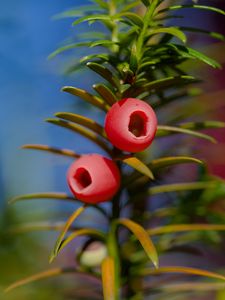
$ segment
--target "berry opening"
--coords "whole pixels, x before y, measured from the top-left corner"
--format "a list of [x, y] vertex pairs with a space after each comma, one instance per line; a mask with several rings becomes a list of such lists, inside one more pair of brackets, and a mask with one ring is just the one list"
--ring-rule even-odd
[[91, 185], [92, 181], [91, 177], [88, 171], [84, 168], [78, 168], [74, 176], [74, 179], [77, 186], [80, 190], [82, 190], [86, 188], [90, 185]]
[[147, 118], [145, 114], [141, 111], [135, 111], [130, 115], [130, 119], [128, 127], [130, 132], [136, 137], [139, 137], [146, 136], [146, 124]]

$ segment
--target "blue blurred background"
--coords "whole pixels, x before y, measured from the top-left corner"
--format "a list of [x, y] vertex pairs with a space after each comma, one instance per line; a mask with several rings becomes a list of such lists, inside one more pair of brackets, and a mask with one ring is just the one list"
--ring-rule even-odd
[[[73, 103], [70, 97], [60, 92], [60, 88], [64, 85], [75, 84], [82, 87], [87, 83], [87, 79], [83, 80], [80, 76], [76, 76], [76, 82], [70, 78], [66, 78], [60, 70], [60, 66], [56, 60], [48, 61], [47, 56], [63, 41], [72, 33], [71, 20], [52, 21], [52, 16], [74, 5], [82, 4], [86, 1], [52, 1], [8, 0], [1, 5], [0, 18], [0, 38], [1, 42], [0, 57], [0, 93], [1, 105], [0, 116], [2, 124], [0, 128], [0, 138], [1, 142], [0, 151], [1, 179], [1, 206], [5, 196], [10, 197], [15, 194], [28, 192], [51, 190], [65, 188], [63, 172], [63, 159], [53, 159], [47, 155], [18, 149], [21, 145], [27, 143], [43, 143], [67, 146], [70, 134], [44, 122], [45, 118], [52, 116], [54, 112], [70, 110]], [[74, 144], [79, 152], [82, 147], [78, 137]]]
[[[26, 193], [50, 191], [67, 191], [65, 175], [70, 160], [34, 151], [28, 151], [19, 149], [21, 145], [29, 143], [40, 143], [66, 147], [80, 151], [85, 152], [88, 145], [83, 138], [78, 136], [71, 140], [71, 133], [43, 122], [45, 118], [50, 117], [57, 111], [70, 111], [74, 109], [76, 100], [70, 96], [60, 92], [62, 85], [73, 85], [84, 87], [88, 82], [88, 77], [83, 80], [81, 76], [64, 77], [62, 66], [58, 60], [47, 61], [47, 57], [53, 51], [66, 39], [75, 33], [71, 26], [71, 19], [53, 21], [51, 17], [75, 5], [85, 4], [86, 0], [50, 1], [10, 0], [1, 2], [0, 19], [0, 94], [1, 104], [0, 117], [1, 121], [0, 132], [0, 225], [0, 299], [43, 300], [53, 298], [58, 300], [65, 299], [65, 291], [61, 290], [59, 285], [54, 287], [50, 284], [44, 285], [39, 291], [39, 285], [29, 287], [15, 292], [8, 296], [2, 294], [2, 287], [22, 277], [42, 270], [48, 267], [49, 243], [49, 234], [44, 234], [41, 238], [39, 234], [12, 236], [8, 238], [7, 231], [12, 225], [16, 227], [19, 223], [46, 219], [46, 214], [50, 220], [58, 215], [59, 220], [64, 218], [64, 210], [70, 210], [70, 204], [63, 206], [57, 215], [57, 208], [59, 204], [51, 201], [43, 206], [37, 200], [27, 204], [21, 203], [12, 208], [8, 208], [7, 200], [13, 196]], [[79, 31], [84, 30], [81, 25]], [[27, 251], [33, 255], [26, 255]], [[86, 108], [80, 107], [81, 111]]]

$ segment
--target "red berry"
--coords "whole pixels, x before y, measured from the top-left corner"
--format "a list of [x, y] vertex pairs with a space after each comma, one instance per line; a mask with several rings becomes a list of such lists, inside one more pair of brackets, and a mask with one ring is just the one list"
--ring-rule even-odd
[[108, 137], [112, 144], [118, 148], [125, 151], [132, 152], [137, 152], [142, 151], [148, 147], [151, 144], [156, 132], [157, 126], [157, 119], [155, 113], [149, 104], [141, 100], [133, 98], [127, 98], [122, 100], [121, 100], [114, 104], [109, 111], [106, 116], [105, 123], [105, 130]]
[[72, 192], [76, 198], [86, 203], [94, 204], [106, 201], [111, 199], [115, 195], [119, 188], [120, 184], [120, 173], [118, 168], [116, 164], [110, 159], [97, 154], [90, 154], [88, 155], [83, 155], [73, 163], [70, 167], [68, 171], [67, 178], [68, 184]]

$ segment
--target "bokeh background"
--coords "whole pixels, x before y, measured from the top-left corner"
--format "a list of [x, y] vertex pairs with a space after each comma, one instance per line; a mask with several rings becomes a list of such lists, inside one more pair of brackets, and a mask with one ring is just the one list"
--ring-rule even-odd
[[[71, 139], [71, 133], [43, 122], [45, 118], [53, 116], [54, 112], [61, 111], [72, 111], [99, 119], [103, 117], [98, 112], [89, 108], [73, 97], [60, 92], [60, 88], [64, 85], [72, 85], [83, 88], [89, 86], [94, 80], [90, 73], [74, 75], [65, 75], [64, 68], [71, 59], [76, 63], [76, 55], [80, 55], [78, 51], [66, 54], [49, 61], [46, 57], [61, 44], [72, 37], [78, 39], [78, 33], [85, 31], [85, 25], [80, 25], [76, 29], [71, 27], [71, 19], [53, 20], [51, 16], [76, 5], [89, 3], [88, 0], [57, 0], [53, 1], [15, 0], [2, 0], [0, 14], [0, 97], [1, 101], [0, 118], [1, 122], [0, 131], [0, 262], [0, 289], [11, 282], [26, 275], [45, 269], [48, 265], [49, 248], [54, 244], [55, 234], [41, 233], [23, 234], [12, 236], [8, 231], [23, 222], [60, 218], [64, 219], [71, 210], [71, 204], [60, 205], [52, 201], [40, 202], [20, 203], [11, 208], [7, 204], [7, 200], [16, 195], [27, 193], [51, 191], [67, 191], [65, 176], [70, 161], [65, 158], [57, 157], [35, 151], [21, 150], [19, 146], [29, 143], [39, 143], [73, 149], [83, 153], [100, 151], [77, 134], [76, 138]], [[196, 68], [194, 64], [190, 65], [194, 71], [208, 82], [201, 87], [206, 91], [206, 96], [200, 96], [195, 99], [197, 106], [205, 111], [207, 118], [225, 121], [225, 71], [211, 70], [207, 67], [200, 65]], [[18, 290], [8, 296], [0, 295], [1, 300], [20, 300], [74, 299], [72, 289], [74, 282], [74, 278], [69, 276], [66, 281], [62, 279], [37, 283]], [[204, 143], [198, 144], [195, 149], [199, 157], [208, 161], [210, 173], [225, 178], [225, 131], [220, 129], [219, 133], [213, 132], [220, 142], [217, 146], [209, 146]], [[190, 15], [192, 26], [197, 24], [202, 27], [225, 33], [225, 23], [224, 18], [212, 13], [202, 12], [186, 15], [185, 22], [187, 26], [190, 22]], [[193, 34], [188, 39], [193, 46], [203, 50], [217, 59], [223, 64], [225, 60], [225, 43], [219, 42]], [[61, 256], [59, 263], [67, 263], [73, 254], [69, 248], [68, 255]], [[212, 3], [216, 6], [225, 9], [224, 1], [219, 0]], [[82, 220], [86, 223], [91, 221], [88, 217]], [[210, 5], [212, 1], [202, 1]], [[208, 299], [206, 295], [199, 299]], [[221, 209], [225, 210], [224, 205]]]

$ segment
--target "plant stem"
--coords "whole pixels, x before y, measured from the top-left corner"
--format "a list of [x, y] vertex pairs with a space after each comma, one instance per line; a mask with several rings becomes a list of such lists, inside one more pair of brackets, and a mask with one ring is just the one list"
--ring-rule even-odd
[[[112, 203], [112, 212], [109, 231], [107, 243], [108, 251], [109, 256], [113, 258], [114, 263], [115, 277], [115, 299], [113, 300], [120, 300], [120, 291], [121, 279], [120, 281], [121, 274], [121, 270], [120, 265], [121, 265], [119, 249], [119, 244], [118, 246], [119, 240], [117, 230], [117, 225], [116, 223], [120, 216], [120, 198], [121, 192], [117, 192], [119, 193], [113, 198]], [[117, 166], [121, 172], [121, 166], [120, 162], [117, 162]], [[114, 151], [115, 153], [120, 152], [119, 150], [115, 148]]]
[[115, 272], [114, 277], [115, 275], [115, 299], [113, 300], [120, 300], [120, 257], [118, 249], [118, 239], [115, 220], [113, 220], [110, 225], [110, 231], [109, 229], [108, 239], [107, 243], [109, 256], [113, 258], [114, 264], [114, 268]]
[[[116, 43], [118, 42], [118, 27], [116, 21], [112, 20], [111, 27], [112, 25], [112, 41]], [[111, 0], [109, 3], [109, 13], [112, 18], [116, 13], [116, 2], [115, 0]], [[119, 46], [115, 44], [115, 45], [112, 46], [112, 51], [116, 53], [117, 51], [118, 53], [119, 47]]]
[[143, 53], [143, 47], [145, 36], [146, 36], [149, 24], [151, 22], [152, 18], [152, 17], [157, 6], [159, 0], [153, 0], [150, 5], [147, 9], [146, 14], [145, 14], [143, 22], [144, 24], [138, 39], [137, 42], [136, 50], [137, 52], [137, 57], [138, 61], [140, 61], [142, 57]]

